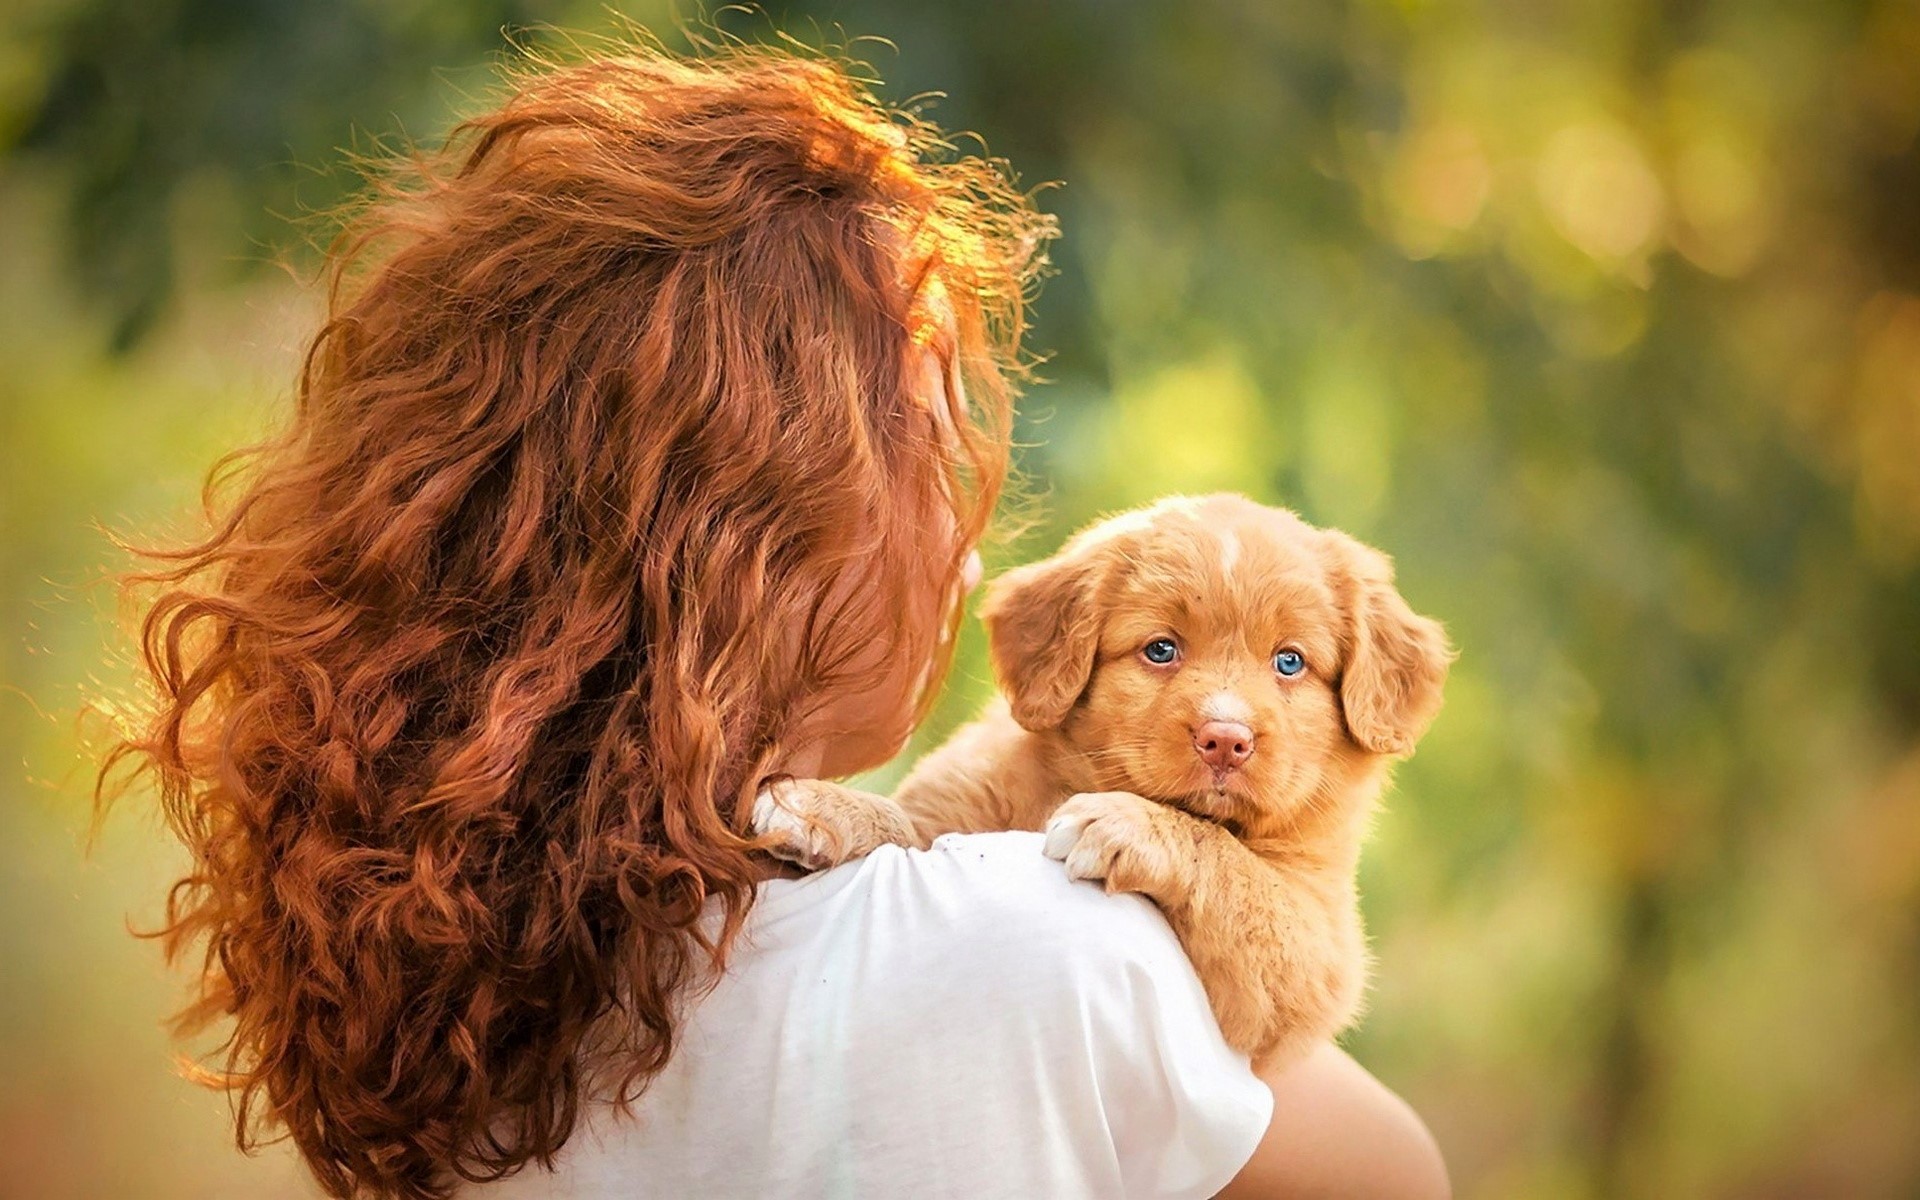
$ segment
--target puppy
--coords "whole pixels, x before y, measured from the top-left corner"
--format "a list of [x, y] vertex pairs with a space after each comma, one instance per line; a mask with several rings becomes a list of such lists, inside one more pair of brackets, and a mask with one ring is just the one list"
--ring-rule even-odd
[[1010, 571], [992, 584], [982, 609], [1003, 698], [918, 764], [890, 800], [820, 780], [779, 780], [759, 797], [756, 828], [781, 840], [780, 855], [817, 869], [862, 854], [887, 841], [927, 841], [944, 832], [1044, 828], [1046, 854], [1064, 861], [1069, 875], [1157, 901], [1183, 942], [1229, 1043], [1264, 1063], [1291, 1057], [1344, 1029], [1360, 1007], [1367, 961], [1354, 881], [1360, 846], [1392, 760], [1409, 754], [1438, 709], [1452, 652], [1439, 624], [1412, 611], [1394, 588], [1389, 559], [1354, 539], [1236, 495], [1170, 499], [1090, 526], [1049, 559]]

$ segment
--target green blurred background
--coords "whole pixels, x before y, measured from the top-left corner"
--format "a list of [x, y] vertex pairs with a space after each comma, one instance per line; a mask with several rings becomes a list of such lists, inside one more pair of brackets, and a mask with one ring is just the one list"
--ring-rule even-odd
[[[1065, 226], [1033, 345], [1052, 356], [1024, 408], [1024, 467], [1044, 498], [1045, 522], [1001, 557], [1038, 555], [1092, 514], [1174, 491], [1238, 488], [1389, 548], [1414, 606], [1444, 619], [1463, 650], [1443, 716], [1401, 778], [1364, 870], [1379, 982], [1353, 1050], [1427, 1116], [1467, 1197], [1920, 1197], [1920, 5], [1910, 0], [1712, 0], [891, 4], [823, 1], [713, 18], [741, 35], [856, 42], [895, 100], [938, 90], [931, 114], [1011, 159]], [[13, 0], [0, 22], [0, 621], [0, 1163], [0, 1195], [30, 1197], [274, 1197], [312, 1194], [284, 1150], [245, 1160], [228, 1147], [225, 1102], [176, 1078], [160, 1021], [182, 987], [125, 925], [153, 922], [177, 858], [137, 798], [83, 855], [95, 731], [74, 721], [84, 697], [125, 695], [132, 678], [105, 574], [122, 566], [95, 524], [150, 534], [191, 528], [198, 481], [217, 453], [266, 429], [288, 405], [295, 357], [317, 311], [300, 221], [355, 186], [338, 149], [434, 135], [483, 100], [514, 27], [613, 28], [608, 8], [565, 0]], [[977, 706], [988, 684], [972, 632], [930, 737]], [[685, 11], [638, 3], [620, 11], [679, 45]]]

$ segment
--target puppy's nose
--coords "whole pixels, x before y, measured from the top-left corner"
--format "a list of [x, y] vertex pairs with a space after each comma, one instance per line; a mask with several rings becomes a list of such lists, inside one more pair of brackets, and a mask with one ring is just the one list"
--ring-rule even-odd
[[1238, 722], [1211, 720], [1200, 724], [1193, 732], [1193, 743], [1196, 751], [1206, 764], [1217, 772], [1238, 769], [1251, 755], [1254, 748], [1254, 735], [1249, 726]]

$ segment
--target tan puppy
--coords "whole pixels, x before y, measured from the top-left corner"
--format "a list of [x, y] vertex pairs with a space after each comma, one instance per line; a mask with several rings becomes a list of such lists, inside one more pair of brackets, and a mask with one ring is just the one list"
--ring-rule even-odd
[[762, 795], [755, 824], [787, 838], [785, 855], [816, 868], [857, 856], [913, 830], [922, 845], [943, 832], [1046, 828], [1045, 849], [1073, 875], [1156, 900], [1183, 941], [1229, 1042], [1264, 1062], [1291, 1056], [1348, 1025], [1360, 1006], [1367, 960], [1354, 880], [1361, 843], [1391, 760], [1408, 754], [1438, 709], [1451, 653], [1440, 625], [1411, 611], [1393, 586], [1390, 560], [1353, 539], [1235, 495], [1169, 500], [1088, 527], [1052, 558], [1008, 572], [992, 585], [982, 610], [1004, 699], [919, 763], [890, 800], [822, 781], [783, 780]]

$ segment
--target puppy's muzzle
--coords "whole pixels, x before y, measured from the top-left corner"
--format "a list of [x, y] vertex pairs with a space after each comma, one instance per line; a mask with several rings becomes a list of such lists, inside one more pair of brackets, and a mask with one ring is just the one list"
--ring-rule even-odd
[[1193, 743], [1195, 751], [1215, 776], [1216, 782], [1224, 779], [1226, 775], [1242, 767], [1255, 750], [1255, 737], [1250, 727], [1240, 722], [1211, 720], [1198, 725], [1193, 732]]

